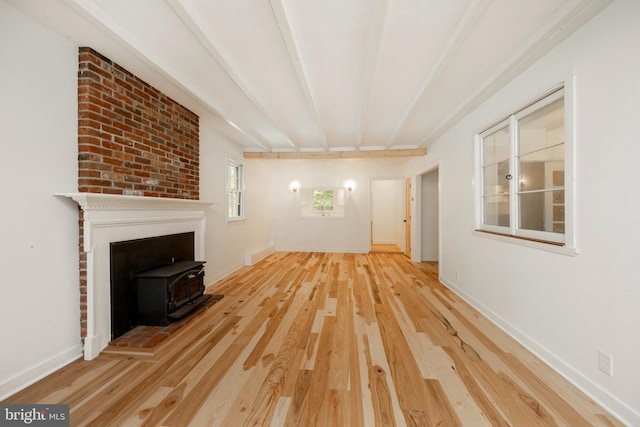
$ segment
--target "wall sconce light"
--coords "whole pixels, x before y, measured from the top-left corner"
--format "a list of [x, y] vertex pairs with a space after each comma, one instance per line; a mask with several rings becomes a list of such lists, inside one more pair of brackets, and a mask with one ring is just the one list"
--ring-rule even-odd
[[352, 191], [355, 187], [355, 182], [351, 180], [347, 181], [346, 180], [345, 184], [344, 184], [347, 191], [352, 192]]
[[298, 181], [294, 181], [290, 183], [289, 188], [293, 193], [296, 193], [300, 188], [300, 184]]

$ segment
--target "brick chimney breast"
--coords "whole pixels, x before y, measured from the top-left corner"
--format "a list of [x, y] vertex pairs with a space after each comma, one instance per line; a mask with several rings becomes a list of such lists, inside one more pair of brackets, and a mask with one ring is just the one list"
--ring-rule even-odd
[[[89, 47], [79, 47], [78, 95], [78, 192], [83, 193], [93, 193], [195, 200], [199, 200], [199, 116], [162, 93], [117, 64]], [[79, 224], [81, 337], [87, 338], [87, 250], [84, 246], [84, 212], [80, 210]]]
[[78, 100], [78, 190], [82, 192], [175, 198], [198, 200], [199, 196], [199, 117], [189, 110], [91, 48], [81, 47], [79, 51]]

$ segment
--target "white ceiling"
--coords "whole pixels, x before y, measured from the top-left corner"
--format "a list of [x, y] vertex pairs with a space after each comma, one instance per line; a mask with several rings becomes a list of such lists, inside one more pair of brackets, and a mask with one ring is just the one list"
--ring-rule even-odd
[[201, 115], [230, 138], [242, 145], [245, 151], [307, 151], [382, 150], [425, 147], [458, 120], [606, 6], [612, 0], [6, 0], [81, 46], [90, 46]]

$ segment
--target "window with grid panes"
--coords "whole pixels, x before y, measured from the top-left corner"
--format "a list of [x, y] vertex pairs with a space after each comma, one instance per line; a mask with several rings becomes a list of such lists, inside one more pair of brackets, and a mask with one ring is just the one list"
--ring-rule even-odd
[[565, 171], [571, 150], [567, 150], [566, 137], [566, 124], [565, 91], [563, 85], [550, 93], [521, 109], [479, 134], [477, 151], [478, 161], [478, 205], [477, 226], [479, 230], [557, 244], [566, 244], [567, 218], [566, 214], [567, 194]]
[[227, 218], [231, 220], [238, 219], [243, 219], [244, 214], [243, 203], [243, 165], [232, 160], [227, 160]]

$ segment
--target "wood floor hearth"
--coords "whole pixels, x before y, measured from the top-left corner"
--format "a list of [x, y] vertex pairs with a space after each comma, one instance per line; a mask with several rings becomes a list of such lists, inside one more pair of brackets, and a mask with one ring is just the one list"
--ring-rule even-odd
[[437, 263], [414, 263], [402, 254], [380, 253], [365, 254], [275, 253], [252, 267], [244, 268], [207, 289], [225, 297], [157, 346], [152, 357], [129, 354], [103, 354], [91, 361], [78, 360], [2, 403], [69, 403], [72, 425], [223, 426], [261, 425], [282, 426], [550, 426], [618, 426], [622, 424], [437, 281]]

